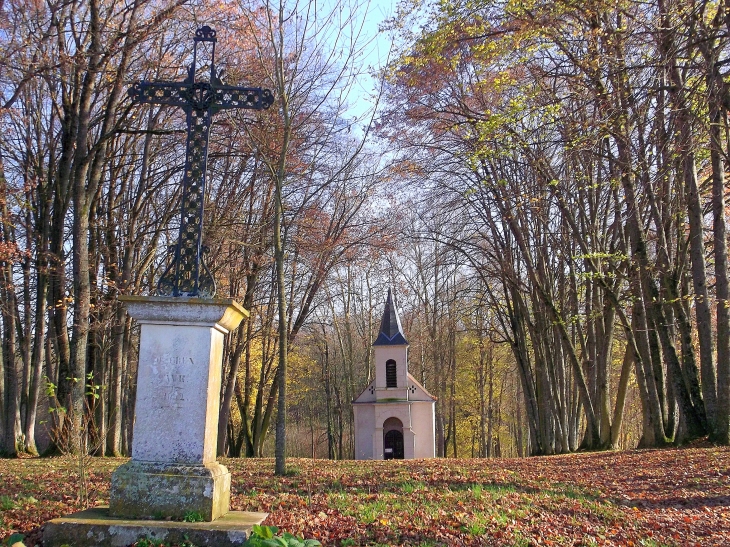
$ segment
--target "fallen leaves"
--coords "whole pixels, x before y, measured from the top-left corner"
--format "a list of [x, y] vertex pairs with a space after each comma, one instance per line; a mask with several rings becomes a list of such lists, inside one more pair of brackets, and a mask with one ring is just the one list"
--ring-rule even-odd
[[[233, 475], [232, 509], [270, 512], [265, 523], [294, 534], [319, 540], [326, 546], [353, 545], [414, 545], [472, 546], [495, 545], [718, 545], [730, 545], [730, 448], [702, 448], [595, 453], [521, 459], [487, 460], [423, 460], [375, 462], [288, 460], [293, 473], [285, 477], [274, 477], [272, 459], [224, 460]], [[0, 498], [6, 495], [9, 509], [0, 511], [0, 542], [16, 531], [28, 533], [44, 521], [79, 509], [76, 492], [74, 464], [64, 459], [0, 460]], [[92, 461], [89, 490], [95, 503], [107, 503], [110, 471], [125, 460], [96, 459]]]

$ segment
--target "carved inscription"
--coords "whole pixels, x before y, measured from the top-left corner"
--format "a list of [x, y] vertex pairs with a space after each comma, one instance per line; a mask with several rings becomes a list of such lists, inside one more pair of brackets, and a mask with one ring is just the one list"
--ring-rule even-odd
[[180, 371], [182, 366], [193, 363], [192, 357], [178, 356], [167, 353], [160, 356], [155, 357], [151, 366], [153, 377], [157, 380], [156, 384], [158, 388], [157, 394], [157, 399], [158, 405], [162, 408], [182, 409], [186, 402], [184, 394], [184, 389], [186, 381], [186, 375]]

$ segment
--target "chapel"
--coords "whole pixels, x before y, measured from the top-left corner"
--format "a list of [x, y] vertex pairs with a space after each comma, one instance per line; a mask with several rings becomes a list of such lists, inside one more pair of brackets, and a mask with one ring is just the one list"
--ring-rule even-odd
[[435, 399], [408, 371], [408, 343], [403, 333], [399, 316], [389, 288], [381, 323], [379, 334], [374, 343], [375, 378], [353, 402], [355, 429], [355, 458], [360, 460], [369, 459], [406, 459], [435, 457]]

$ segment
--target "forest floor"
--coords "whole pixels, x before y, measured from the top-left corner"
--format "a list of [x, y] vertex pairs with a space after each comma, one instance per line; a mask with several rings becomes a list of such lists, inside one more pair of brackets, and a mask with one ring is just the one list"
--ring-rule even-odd
[[[307, 538], [317, 538], [326, 546], [367, 545], [371, 546], [608, 545], [627, 546], [730, 545], [730, 448], [695, 447], [679, 449], [592, 453], [518, 459], [446, 459], [366, 462], [287, 459], [290, 474], [283, 478], [274, 476], [272, 459], [223, 459], [232, 474], [232, 509], [269, 512], [265, 523]], [[42, 522], [83, 508], [79, 499], [78, 461], [66, 458], [0, 460], [0, 545], [14, 532], [26, 534], [26, 546], [40, 545]], [[108, 503], [110, 472], [125, 460], [96, 458], [84, 463], [88, 471], [88, 506]]]

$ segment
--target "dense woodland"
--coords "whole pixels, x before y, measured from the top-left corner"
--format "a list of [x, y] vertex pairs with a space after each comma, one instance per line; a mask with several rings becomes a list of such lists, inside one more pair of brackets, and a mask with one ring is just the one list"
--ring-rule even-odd
[[278, 472], [286, 455], [344, 459], [353, 457], [352, 401], [373, 377], [372, 349], [388, 287], [394, 288], [410, 349], [409, 370], [437, 399], [437, 453], [457, 457], [519, 456], [685, 443], [706, 436], [717, 443], [730, 443], [730, 321], [725, 176], [730, 160], [730, 13], [724, 3], [688, 0], [478, 1], [402, 2], [380, 31], [393, 45], [368, 108], [361, 95], [374, 45], [364, 23], [375, 7], [342, 0], [319, 4], [293, 0], [125, 0], [6, 0], [0, 4], [0, 294], [2, 353], [0, 361], [0, 454], [52, 451], [129, 454], [135, 390], [137, 328], [116, 299], [121, 294], [153, 294], [177, 235], [186, 130], [184, 114], [175, 108], [132, 104], [126, 91], [136, 80], [184, 80], [196, 28], [206, 24], [218, 30], [217, 60], [227, 84], [268, 87], [276, 99], [269, 111], [225, 111], [215, 116], [210, 141], [204, 229], [206, 260], [217, 283], [217, 296], [237, 298], [252, 314], [226, 341], [218, 452], [232, 456], [277, 455]]

